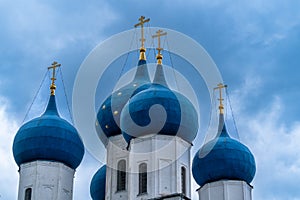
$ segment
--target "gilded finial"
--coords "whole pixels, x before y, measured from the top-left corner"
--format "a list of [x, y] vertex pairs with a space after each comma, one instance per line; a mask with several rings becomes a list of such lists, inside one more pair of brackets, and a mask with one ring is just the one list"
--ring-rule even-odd
[[60, 67], [62, 65], [54, 61], [50, 67], [48, 67], [48, 71], [50, 69], [54, 70], [52, 72], [51, 82], [52, 80], [50, 87], [51, 95], [55, 95], [55, 91], [56, 87], [55, 82], [56, 78], [55, 77], [56, 68]]
[[153, 38], [157, 37], [158, 39], [158, 47], [156, 48], [158, 51], [158, 53], [156, 57], [157, 58], [157, 62], [158, 64], [162, 64], [162, 60], [163, 56], [162, 56], [161, 52], [163, 49], [161, 46], [161, 36], [163, 36], [167, 35], [167, 32], [163, 32], [162, 30], [158, 30], [156, 33], [158, 34], [152, 36], [152, 38]]
[[222, 97], [222, 89], [227, 87], [228, 86], [221, 83], [219, 83], [216, 88], [213, 89], [216, 90], [218, 89], [219, 91], [219, 99], [218, 99], [220, 104], [219, 105], [220, 114], [224, 114], [224, 108], [223, 101], [224, 99]]
[[144, 16], [141, 16], [139, 19], [140, 22], [134, 25], [135, 28], [139, 26], [141, 26], [141, 40], [140, 38], [141, 43], [140, 54], [140, 58], [138, 59], [142, 60], [146, 60], [146, 58], [145, 51], [146, 53], [145, 45], [144, 30], [144, 25], [145, 23], [150, 21], [150, 18], [146, 19], [145, 18]]

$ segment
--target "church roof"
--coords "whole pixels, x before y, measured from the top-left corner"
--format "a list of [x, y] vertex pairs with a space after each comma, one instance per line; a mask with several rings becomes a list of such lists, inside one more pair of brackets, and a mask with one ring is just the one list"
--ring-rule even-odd
[[[124, 139], [129, 143], [132, 138], [141, 137], [154, 134], [168, 135], [180, 137], [190, 143], [193, 141], [196, 136], [198, 129], [198, 115], [192, 103], [183, 95], [168, 88], [165, 78], [162, 66], [161, 64], [157, 64], [156, 72], [153, 83], [144, 85], [137, 89], [138, 93], [133, 96], [125, 106], [121, 114], [121, 126], [123, 133]], [[145, 128], [141, 130], [137, 126]], [[161, 126], [161, 130], [157, 128]], [[160, 108], [157, 107], [159, 104]], [[161, 123], [165, 121], [162, 125]]]
[[106, 165], [103, 165], [94, 175], [91, 181], [90, 188], [90, 194], [93, 200], [103, 200], [105, 199], [105, 195], [106, 179]]
[[139, 60], [137, 70], [134, 79], [130, 83], [111, 94], [102, 104], [99, 109], [97, 114], [97, 118], [96, 129], [99, 136], [101, 138], [100, 134], [104, 134], [108, 138], [112, 136], [121, 135], [122, 133], [120, 126], [120, 115], [123, 108], [128, 101], [134, 94], [135, 90], [139, 87], [150, 82], [147, 66], [146, 60]]
[[84, 153], [84, 146], [80, 137], [76, 129], [68, 122], [59, 116], [56, 105], [55, 95], [51, 95], [45, 112], [41, 116], [29, 121], [20, 127], [14, 139], [13, 146], [13, 153], [15, 161], [19, 166], [24, 163], [39, 160], [44, 160], [61, 162], [74, 169], [78, 167], [82, 160]]
[[228, 133], [225, 126], [223, 114], [220, 114], [219, 130], [217, 135], [214, 139], [203, 145], [201, 149], [197, 152], [193, 160], [192, 169], [193, 176], [197, 183], [201, 186], [205, 185], [207, 183], [225, 179], [226, 180], [242, 180], [250, 184], [254, 177], [256, 169], [255, 161], [254, 157], [248, 148], [244, 145], [238, 141], [231, 138]]

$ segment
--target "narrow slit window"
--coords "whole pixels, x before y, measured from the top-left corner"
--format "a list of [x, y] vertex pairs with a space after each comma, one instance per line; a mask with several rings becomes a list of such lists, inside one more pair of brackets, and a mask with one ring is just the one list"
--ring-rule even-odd
[[141, 163], [139, 166], [139, 194], [147, 193], [147, 164], [145, 163]]
[[118, 162], [117, 171], [117, 191], [127, 190], [126, 189], [126, 162], [125, 160], [121, 160]]
[[32, 188], [27, 188], [25, 191], [25, 196], [24, 200], [31, 200], [32, 194]]
[[181, 167], [181, 188], [182, 194], [186, 195], [186, 171], [185, 167]]

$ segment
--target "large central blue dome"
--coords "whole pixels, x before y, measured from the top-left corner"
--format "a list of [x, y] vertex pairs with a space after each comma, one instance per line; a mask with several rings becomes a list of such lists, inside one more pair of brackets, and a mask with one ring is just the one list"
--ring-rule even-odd
[[250, 151], [246, 146], [230, 137], [227, 132], [223, 117], [223, 115], [220, 115], [220, 123], [219, 132], [215, 138], [204, 145], [196, 154], [193, 160], [192, 166], [192, 170], [193, 176], [197, 183], [202, 186], [208, 183], [220, 180], [242, 180], [250, 184], [254, 177], [256, 169], [255, 161], [254, 157]]
[[14, 139], [13, 148], [14, 159], [19, 166], [24, 163], [38, 160], [42, 160], [62, 162], [73, 169], [77, 168], [81, 162], [84, 154], [84, 146], [80, 137], [76, 129], [68, 122], [60, 117], [56, 107], [55, 96], [51, 94], [46, 110], [43, 115], [32, 120], [24, 124], [18, 131]]
[[[190, 143], [193, 141], [196, 136], [198, 128], [198, 115], [192, 103], [183, 95], [168, 88], [163, 73], [162, 65], [158, 64], [153, 83], [142, 86], [138, 88], [136, 94], [128, 102], [123, 109], [121, 116], [121, 126], [123, 133], [124, 139], [129, 143], [132, 138], [141, 137], [155, 134], [176, 136], [180, 137]], [[152, 112], [153, 116], [151, 120], [151, 109], [157, 106], [158, 105], [161, 107]], [[161, 131], [156, 129], [161, 126], [162, 126]], [[165, 124], [159, 124], [164, 120], [165, 120]], [[166, 119], [163, 119], [165, 114]]]

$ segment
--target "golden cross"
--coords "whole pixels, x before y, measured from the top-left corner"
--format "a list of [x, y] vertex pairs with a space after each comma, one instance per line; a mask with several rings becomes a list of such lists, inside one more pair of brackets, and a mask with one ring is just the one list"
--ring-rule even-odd
[[55, 88], [56, 90], [55, 82], [56, 78], [55, 77], [55, 72], [56, 68], [60, 67], [62, 65], [54, 61], [50, 67], [48, 67], [48, 71], [49, 69], [53, 69], [52, 76], [51, 78], [52, 82], [50, 86], [51, 94], [51, 95], [55, 95]]
[[220, 114], [224, 114], [224, 108], [223, 101], [224, 99], [222, 97], [222, 89], [227, 87], [228, 86], [221, 83], [219, 83], [216, 88], [213, 89], [215, 90], [219, 89], [219, 94], [220, 98], [218, 99], [220, 103], [219, 107], [220, 113]]
[[149, 22], [150, 20], [150, 18], [146, 19], [145, 18], [144, 16], [141, 16], [139, 19], [140, 22], [134, 25], [135, 28], [139, 26], [141, 26], [141, 40], [140, 38], [141, 44], [141, 49], [144, 49], [144, 44], [145, 40], [144, 35], [144, 23]]
[[158, 40], [158, 48], [155, 48], [158, 50], [158, 54], [160, 55], [162, 50], [164, 49], [162, 48], [161, 47], [161, 36], [163, 36], [167, 35], [167, 32], [163, 32], [162, 30], [158, 30], [156, 33], [158, 34], [152, 36], [152, 38], [156, 38], [157, 36]]

